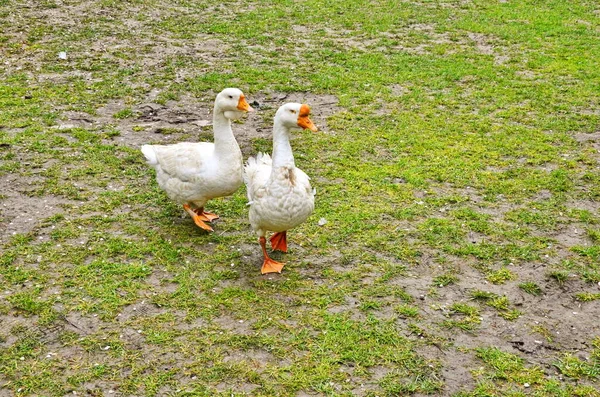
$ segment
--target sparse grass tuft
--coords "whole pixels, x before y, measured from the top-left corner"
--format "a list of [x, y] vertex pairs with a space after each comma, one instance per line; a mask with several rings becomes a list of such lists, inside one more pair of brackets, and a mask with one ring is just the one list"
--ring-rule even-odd
[[458, 276], [448, 273], [438, 276], [436, 276], [433, 280], [433, 286], [442, 287], [444, 287], [448, 285], [456, 283], [459, 279]]
[[519, 288], [520, 288], [527, 293], [536, 296], [542, 295], [542, 291], [538, 284], [534, 282], [530, 281], [519, 284]]
[[516, 276], [509, 270], [505, 268], [503, 268], [489, 274], [486, 278], [489, 281], [495, 284], [501, 284], [505, 283], [505, 282], [516, 278]]
[[487, 301], [495, 297], [495, 294], [492, 293], [487, 291], [477, 290], [472, 290], [470, 296], [471, 294], [472, 299], [477, 300], [483, 301]]
[[419, 309], [416, 307], [411, 305], [405, 304], [403, 304], [396, 307], [395, 306], [395, 310], [401, 318], [413, 318], [418, 316], [419, 314]]
[[125, 108], [113, 114], [113, 117], [116, 119], [126, 119], [131, 117], [134, 116], [134, 113], [132, 109], [130, 108]]
[[600, 293], [594, 293], [584, 292], [582, 293], [578, 293], [575, 295], [575, 299], [579, 301], [586, 302], [588, 302], [596, 300], [600, 300]]
[[587, 234], [590, 239], [595, 244], [600, 244], [600, 230], [598, 229], [587, 228]]
[[566, 280], [567, 280], [569, 276], [569, 271], [556, 270], [551, 272], [547, 274], [550, 278], [554, 280], [560, 284], [564, 284]]
[[460, 319], [445, 320], [442, 325], [449, 328], [457, 328], [461, 329], [465, 331], [474, 331], [481, 322], [479, 308], [462, 303], [455, 303], [449, 307], [451, 317], [459, 315]]

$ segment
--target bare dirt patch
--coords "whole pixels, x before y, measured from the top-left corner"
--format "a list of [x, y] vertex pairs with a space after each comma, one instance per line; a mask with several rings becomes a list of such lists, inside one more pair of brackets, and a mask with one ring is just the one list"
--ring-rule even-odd
[[65, 211], [65, 207], [74, 203], [74, 201], [63, 198], [50, 195], [42, 196], [31, 196], [27, 194], [31, 187], [29, 180], [15, 175], [8, 175], [0, 179], [0, 190], [2, 194], [0, 198], [0, 243], [6, 243], [13, 236], [19, 234], [26, 234], [41, 226], [43, 220]]

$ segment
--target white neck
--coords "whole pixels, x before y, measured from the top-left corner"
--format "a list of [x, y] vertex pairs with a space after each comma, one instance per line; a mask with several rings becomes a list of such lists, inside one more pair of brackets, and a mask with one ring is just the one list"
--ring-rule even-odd
[[273, 154], [272, 158], [273, 162], [273, 170], [280, 167], [295, 167], [294, 159], [289, 139], [289, 129], [284, 126], [277, 120], [275, 120], [273, 131]]
[[231, 121], [225, 117], [224, 112], [215, 104], [213, 111], [213, 131], [215, 148], [218, 150], [224, 147], [230, 146], [232, 142], [235, 143], [235, 138], [232, 131], [231, 126]]

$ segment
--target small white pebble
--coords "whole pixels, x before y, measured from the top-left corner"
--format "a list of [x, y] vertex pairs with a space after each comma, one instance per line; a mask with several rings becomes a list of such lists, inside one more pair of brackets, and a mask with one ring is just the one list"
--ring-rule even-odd
[[139, 334], [143, 333], [142, 332], [141, 328], [140, 330], [137, 330], [138, 335]]
[[21, 356], [23, 357], [20, 357], [20, 360], [23, 361], [25, 360], [25, 357]]
[[104, 350], [109, 350], [110, 348], [110, 346], [106, 345], [108, 346], [106, 346], [103, 348], [101, 349]]
[[243, 320], [239, 320], [239, 323], [243, 323], [245, 321]]
[[527, 388], [531, 387], [530, 386], [530, 384], [528, 383], [524, 383], [524, 387]]

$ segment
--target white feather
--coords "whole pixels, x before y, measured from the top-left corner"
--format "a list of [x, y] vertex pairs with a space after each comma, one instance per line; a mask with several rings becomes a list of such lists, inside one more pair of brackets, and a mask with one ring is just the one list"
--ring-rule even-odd
[[305, 221], [314, 209], [314, 191], [310, 184], [309, 177], [301, 170], [295, 166], [289, 142], [289, 129], [295, 125], [300, 104], [288, 104], [281, 107], [292, 105], [297, 107], [291, 127], [282, 126], [281, 111], [277, 112], [274, 124], [274, 151], [273, 158], [267, 154], [259, 153], [255, 156], [248, 159], [244, 169], [244, 180], [246, 184], [250, 210], [249, 214], [251, 226], [259, 236], [264, 236], [267, 230], [277, 232], [285, 231], [294, 227]]
[[[224, 116], [227, 111], [237, 113], [230, 109], [236, 109], [239, 96], [243, 94], [238, 89], [226, 89], [217, 96], [213, 116], [213, 130], [216, 143], [200, 142], [202, 143], [185, 142], [169, 145], [144, 145], [140, 148], [149, 165], [155, 169], [157, 182], [170, 198], [180, 204], [187, 204], [192, 203], [200, 208], [210, 199], [233, 194], [243, 182], [242, 177], [242, 155], [231, 129], [230, 120]], [[227, 103], [228, 97], [231, 103]]]
[[142, 152], [146, 158], [148, 164], [151, 165], [155, 165], [159, 162], [158, 161], [154, 152], [154, 150], [151, 145], [142, 145], [141, 150]]

